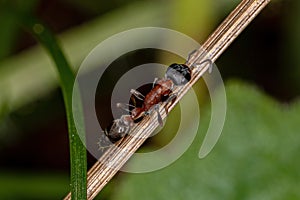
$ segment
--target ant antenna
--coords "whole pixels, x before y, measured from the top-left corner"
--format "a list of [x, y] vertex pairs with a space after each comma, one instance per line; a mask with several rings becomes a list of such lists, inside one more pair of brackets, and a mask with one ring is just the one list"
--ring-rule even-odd
[[[100, 137], [98, 142], [97, 143], [98, 147], [98, 151], [103, 151], [108, 148], [114, 145], [118, 145], [117, 146], [126, 138], [124, 137], [115, 143], [115, 144], [111, 142], [105, 134], [103, 134], [103, 136]], [[102, 147], [102, 143], [106, 143], [105, 142], [110, 144], [103, 146]], [[104, 135], [104, 141], [102, 139]], [[102, 132], [104, 133], [103, 130]]]
[[98, 151], [103, 151], [113, 145], [102, 146], [101, 147], [100, 142], [96, 143], [98, 144]]
[[[106, 135], [104, 131], [100, 131], [102, 132], [99, 139], [98, 140], [97, 144], [98, 146], [98, 150], [100, 151], [104, 151], [104, 149], [109, 148], [111, 145], [112, 147], [112, 144]], [[103, 146], [104, 145], [106, 146]]]

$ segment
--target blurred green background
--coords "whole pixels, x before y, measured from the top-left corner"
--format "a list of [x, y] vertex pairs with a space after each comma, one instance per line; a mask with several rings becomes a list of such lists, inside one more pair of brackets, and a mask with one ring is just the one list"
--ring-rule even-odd
[[[228, 111], [223, 133], [212, 153], [206, 159], [200, 160], [196, 157], [210, 118], [209, 109], [209, 100], [201, 81], [194, 88], [199, 91], [199, 100], [201, 104], [201, 124], [197, 138], [189, 150], [177, 161], [170, 166], [152, 173], [135, 175], [119, 173], [107, 187], [98, 195], [97, 199], [289, 199], [300, 199], [300, 163], [299, 159], [300, 145], [299, 127], [300, 117], [300, 104], [298, 99], [300, 88], [300, 22], [300, 0], [273, 0], [233, 43], [216, 62], [225, 82], [228, 100]], [[76, 71], [87, 54], [99, 43], [111, 35], [131, 28], [147, 26], [158, 26], [174, 29], [188, 35], [202, 43], [240, 1], [220, 0], [179, 0], [159, 1], [115, 0], [111, 1], [79, 0], [19, 0], [7, 1], [1, 0], [0, 17], [0, 161], [0, 199], [60, 199], [69, 191], [69, 162], [67, 126], [62, 98], [53, 62], [44, 49], [39, 46], [31, 35], [24, 31], [15, 17], [16, 13], [6, 9], [9, 7], [19, 11], [35, 15], [49, 26], [59, 39], [70, 62]], [[170, 139], [170, 134], [160, 134], [147, 142], [147, 147], [161, 146]], [[151, 60], [151, 56], [135, 53], [131, 58], [124, 61], [137, 60], [143, 62]], [[165, 133], [172, 132], [172, 120], [176, 120], [176, 108], [164, 130]], [[91, 167], [96, 160], [90, 155], [87, 162]], [[109, 116], [107, 121], [113, 120]]]

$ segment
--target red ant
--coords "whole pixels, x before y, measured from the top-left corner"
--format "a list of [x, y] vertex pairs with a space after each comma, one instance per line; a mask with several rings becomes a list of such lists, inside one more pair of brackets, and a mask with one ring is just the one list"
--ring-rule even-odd
[[[154, 111], [158, 112], [157, 113], [158, 121], [161, 126], [163, 125], [162, 118], [159, 113], [160, 103], [164, 102], [168, 103], [173, 101], [177, 96], [175, 93], [173, 93], [174, 86], [181, 86], [187, 84], [191, 79], [191, 70], [187, 65], [183, 64], [178, 64], [174, 63], [169, 66], [166, 72], [165, 77], [161, 79], [157, 79], [157, 77], [153, 83], [153, 86], [149, 93], [145, 96], [136, 90], [132, 89], [130, 92], [137, 98], [143, 101], [142, 107], [136, 107], [130, 111], [132, 120], [136, 120], [140, 118], [150, 114]], [[118, 106], [124, 109], [124, 104], [118, 104]]]
[[[130, 134], [129, 133], [136, 120], [150, 114], [154, 111], [156, 111], [159, 124], [162, 126], [163, 124], [162, 118], [159, 112], [160, 103], [164, 102], [169, 103], [173, 101], [177, 96], [176, 94], [172, 92], [175, 86], [181, 86], [187, 84], [191, 79], [191, 70], [186, 64], [178, 64], [174, 63], [169, 66], [167, 70], [164, 78], [160, 79], [156, 78], [153, 84], [151, 91], [144, 96], [139, 92], [133, 89], [130, 92], [137, 98], [143, 101], [142, 107], [135, 107], [131, 105], [118, 103], [117, 106], [125, 110], [130, 112], [130, 115], [122, 115], [120, 119], [114, 120], [110, 128], [106, 129], [104, 133], [108, 137], [110, 141], [114, 143], [123, 138], [126, 134]], [[209, 71], [210, 73], [213, 65], [211, 59], [207, 59], [199, 63], [194, 64], [195, 67], [199, 67], [207, 62], [209, 65]], [[131, 111], [125, 108], [126, 105], [134, 107]], [[188, 61], [191, 55], [195, 53], [194, 50], [189, 56]]]

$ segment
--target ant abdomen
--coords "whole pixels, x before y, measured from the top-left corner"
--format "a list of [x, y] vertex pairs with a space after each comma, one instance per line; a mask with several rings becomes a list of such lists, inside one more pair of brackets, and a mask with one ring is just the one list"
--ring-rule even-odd
[[166, 77], [172, 80], [174, 84], [174, 85], [181, 86], [179, 85], [184, 85], [190, 81], [191, 79], [191, 72], [190, 68], [186, 65], [185, 64], [181, 64], [173, 63], [168, 68], [166, 72]]

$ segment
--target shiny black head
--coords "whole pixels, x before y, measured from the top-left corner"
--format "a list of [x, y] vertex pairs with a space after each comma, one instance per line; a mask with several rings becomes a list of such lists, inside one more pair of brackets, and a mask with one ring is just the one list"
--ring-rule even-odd
[[190, 81], [191, 79], [191, 72], [190, 68], [186, 65], [185, 64], [181, 64], [173, 63], [168, 68], [166, 72], [166, 77], [172, 80], [175, 85], [183, 85]]

